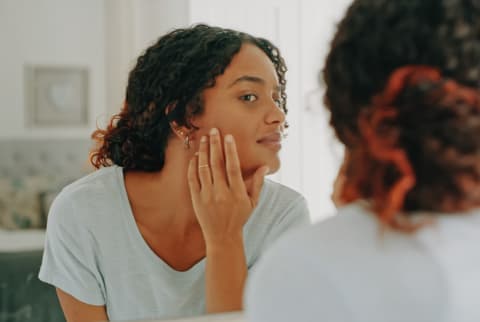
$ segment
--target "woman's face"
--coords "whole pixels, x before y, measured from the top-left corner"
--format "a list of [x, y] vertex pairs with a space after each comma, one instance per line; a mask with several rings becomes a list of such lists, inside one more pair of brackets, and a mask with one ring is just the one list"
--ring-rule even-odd
[[239, 51], [233, 58], [223, 74], [216, 78], [214, 87], [206, 89], [203, 93], [204, 105], [204, 112], [192, 121], [199, 129], [195, 135], [197, 143], [201, 135], [207, 135], [209, 130], [214, 127], [218, 128], [223, 137], [227, 134], [232, 134], [236, 142], [242, 170], [244, 176], [250, 176], [259, 166], [267, 165], [272, 173], [278, 170], [280, 163], [278, 152], [281, 148], [282, 132], [284, 127], [285, 115], [279, 104], [281, 97], [279, 81], [273, 64], [262, 50], [252, 44], [244, 44]]

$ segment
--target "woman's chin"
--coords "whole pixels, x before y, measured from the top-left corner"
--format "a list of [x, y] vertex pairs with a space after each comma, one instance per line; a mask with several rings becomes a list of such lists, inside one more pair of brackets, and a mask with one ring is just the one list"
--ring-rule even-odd
[[273, 161], [266, 164], [269, 168], [269, 172], [268, 170], [267, 175], [275, 174], [280, 168], [280, 159]]
[[275, 173], [279, 170], [280, 166], [280, 162], [278, 161], [276, 162], [266, 162], [262, 164], [261, 163], [257, 164], [247, 167], [246, 168], [242, 167], [242, 174], [244, 178], [247, 178], [253, 176], [256, 172], [258, 170], [263, 166], [267, 166], [269, 169], [266, 175], [271, 175]]

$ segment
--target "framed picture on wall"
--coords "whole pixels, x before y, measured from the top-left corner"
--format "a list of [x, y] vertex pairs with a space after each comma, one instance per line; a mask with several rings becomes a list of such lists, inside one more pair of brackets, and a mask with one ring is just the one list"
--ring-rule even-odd
[[83, 67], [47, 66], [33, 66], [29, 65], [25, 67], [25, 89], [26, 87], [25, 108], [26, 122], [29, 127], [55, 127], [76, 126], [80, 127], [88, 125], [88, 69]]

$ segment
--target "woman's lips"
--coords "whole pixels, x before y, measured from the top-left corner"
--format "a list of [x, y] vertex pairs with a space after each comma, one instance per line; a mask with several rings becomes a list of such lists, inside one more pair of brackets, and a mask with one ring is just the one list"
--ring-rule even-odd
[[256, 142], [260, 144], [276, 151], [277, 151], [281, 149], [281, 144], [282, 138], [281, 133], [276, 132], [265, 136], [258, 140]]

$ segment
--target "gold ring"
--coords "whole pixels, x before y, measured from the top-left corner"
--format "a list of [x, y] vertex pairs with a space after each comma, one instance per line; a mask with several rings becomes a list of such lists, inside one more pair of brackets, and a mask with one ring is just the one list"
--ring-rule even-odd
[[199, 168], [210, 167], [208, 166], [210, 165], [206, 164], [204, 165], [199, 165], [198, 169]]

